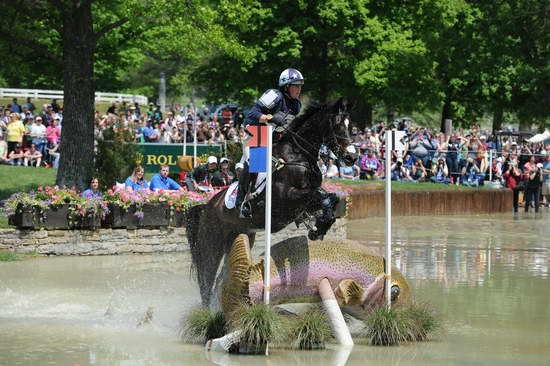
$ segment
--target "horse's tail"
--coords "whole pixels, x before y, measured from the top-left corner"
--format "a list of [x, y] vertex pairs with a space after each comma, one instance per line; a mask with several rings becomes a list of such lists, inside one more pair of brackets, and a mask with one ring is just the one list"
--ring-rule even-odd
[[203, 212], [207, 205], [202, 203], [201, 205], [193, 206], [189, 211], [187, 217], [186, 227], [187, 235], [191, 253], [192, 259], [191, 270], [191, 274], [196, 273], [197, 266], [199, 261], [199, 249], [200, 251], [198, 238], [199, 236], [200, 224], [201, 216]]

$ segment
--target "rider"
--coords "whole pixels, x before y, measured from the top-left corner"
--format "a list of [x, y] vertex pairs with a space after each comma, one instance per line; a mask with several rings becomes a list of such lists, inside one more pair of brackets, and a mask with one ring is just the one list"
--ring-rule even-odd
[[[292, 68], [287, 68], [280, 75], [278, 84], [280, 89], [269, 89], [263, 93], [245, 118], [245, 125], [256, 125], [272, 123], [278, 126], [284, 126], [289, 124], [299, 113], [301, 109], [301, 103], [299, 99], [304, 79], [300, 71]], [[236, 203], [237, 207], [240, 207], [240, 217], [251, 217], [251, 208], [249, 203], [245, 199], [251, 181], [255, 182], [256, 174], [249, 174], [248, 160], [248, 155], [245, 147], [243, 145], [243, 159], [240, 161], [245, 165], [241, 175]]]

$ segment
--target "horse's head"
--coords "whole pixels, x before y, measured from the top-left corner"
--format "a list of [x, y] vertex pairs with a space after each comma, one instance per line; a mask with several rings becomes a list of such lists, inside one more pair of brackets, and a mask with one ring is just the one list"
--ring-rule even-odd
[[352, 142], [350, 135], [350, 126], [351, 122], [350, 117], [351, 103], [344, 98], [340, 98], [329, 106], [328, 113], [330, 130], [331, 130], [327, 137], [326, 143], [331, 150], [338, 155], [341, 155], [345, 153], [346, 149]]

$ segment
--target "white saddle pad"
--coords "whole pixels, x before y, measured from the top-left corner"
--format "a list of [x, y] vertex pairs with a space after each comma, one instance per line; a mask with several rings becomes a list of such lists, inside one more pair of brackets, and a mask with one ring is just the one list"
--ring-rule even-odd
[[[239, 182], [238, 181], [231, 184], [228, 188], [225, 195], [224, 199], [225, 205], [228, 209], [232, 209], [235, 207], [238, 191], [238, 186]], [[266, 184], [266, 180], [267, 174], [265, 173], [258, 173], [254, 190], [251, 195], [251, 199], [256, 197], [264, 191]]]

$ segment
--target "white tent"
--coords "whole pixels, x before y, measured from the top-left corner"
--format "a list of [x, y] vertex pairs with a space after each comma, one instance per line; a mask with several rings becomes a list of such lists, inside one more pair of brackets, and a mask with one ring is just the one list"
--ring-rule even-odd
[[539, 143], [544, 141], [548, 139], [550, 139], [550, 131], [546, 130], [544, 133], [538, 134], [535, 135], [527, 140], [530, 143]]

